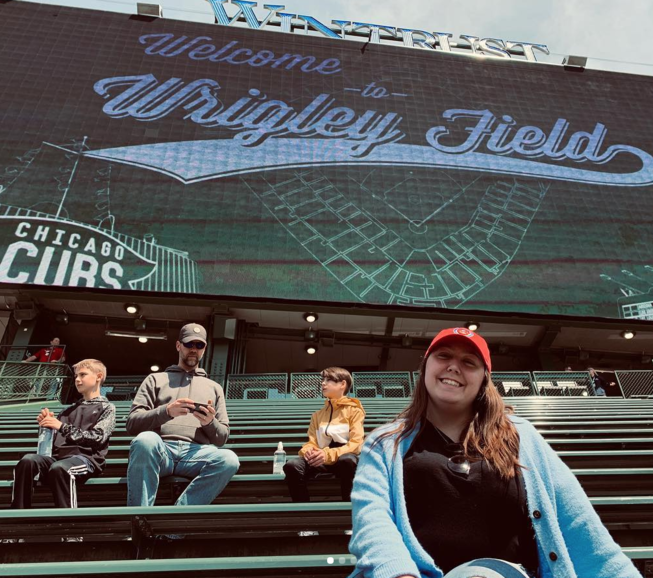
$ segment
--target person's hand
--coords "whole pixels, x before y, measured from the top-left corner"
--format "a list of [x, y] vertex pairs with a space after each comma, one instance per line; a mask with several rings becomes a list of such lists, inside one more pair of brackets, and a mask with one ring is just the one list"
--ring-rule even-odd
[[216, 413], [214, 406], [213, 408], [212, 400], [208, 400], [208, 407], [201, 407], [197, 410], [193, 411], [193, 415], [199, 420], [201, 425], [205, 426], [212, 422]]
[[39, 423], [39, 426], [58, 430], [62, 427], [62, 422], [56, 418], [52, 415], [43, 418]]
[[167, 414], [171, 417], [177, 417], [187, 415], [193, 411], [195, 406], [193, 400], [186, 398], [181, 398], [169, 403], [166, 407]]
[[306, 453], [305, 458], [306, 460], [311, 467], [318, 467], [324, 464], [326, 460], [326, 452], [322, 449], [315, 448], [309, 457]]
[[39, 414], [36, 419], [37, 419], [38, 424], [41, 425], [42, 420], [46, 418], [47, 417], [54, 417], [54, 416], [53, 412], [49, 411], [48, 408], [43, 408]]

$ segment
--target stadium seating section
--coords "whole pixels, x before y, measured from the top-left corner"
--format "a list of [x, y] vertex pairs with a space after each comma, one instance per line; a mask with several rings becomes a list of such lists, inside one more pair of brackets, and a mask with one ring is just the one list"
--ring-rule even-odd
[[[272, 474], [272, 459], [279, 440], [292, 457], [305, 439], [309, 415], [323, 403], [318, 399], [243, 399], [228, 401], [232, 432], [228, 445], [241, 457], [241, 470], [212, 505], [177, 508], [172, 505], [186, 481], [180, 478], [163, 480], [154, 508], [125, 508], [127, 459], [130, 437], [124, 429], [130, 402], [116, 402], [118, 417], [104, 477], [92, 480], [80, 490], [78, 510], [56, 510], [48, 489], [37, 487], [34, 510], [9, 511], [13, 467], [22, 454], [35, 451], [37, 440], [36, 414], [43, 403], [35, 403], [0, 407], [0, 527], [0, 576], [175, 576], [182, 575], [228, 577], [347, 576], [355, 563], [347, 548], [351, 529], [351, 504], [340, 502], [337, 481], [330, 479], [315, 481], [310, 488], [314, 499], [310, 504], [292, 504], [287, 497], [284, 478]], [[586, 397], [516, 397], [510, 400], [518, 414], [530, 419], [577, 476], [610, 532], [647, 578], [653, 575], [653, 400]], [[406, 398], [365, 399], [367, 432], [392, 419], [406, 405]], [[184, 534], [184, 540], [169, 540], [170, 534]]]

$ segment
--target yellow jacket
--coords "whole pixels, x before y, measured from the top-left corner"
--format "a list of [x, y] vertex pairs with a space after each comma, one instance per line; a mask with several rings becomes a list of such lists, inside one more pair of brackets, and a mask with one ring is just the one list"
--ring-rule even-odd
[[[315, 412], [312, 416], [308, 432], [309, 441], [300, 449], [299, 456], [303, 457], [307, 450], [314, 448], [324, 449], [326, 456], [325, 465], [333, 465], [342, 454], [350, 453], [359, 454], [364, 440], [364, 431], [363, 427], [365, 412], [359, 400], [355, 398], [344, 396], [336, 400], [327, 399], [323, 408]], [[335, 448], [328, 448], [331, 442], [345, 443], [345, 445]]]

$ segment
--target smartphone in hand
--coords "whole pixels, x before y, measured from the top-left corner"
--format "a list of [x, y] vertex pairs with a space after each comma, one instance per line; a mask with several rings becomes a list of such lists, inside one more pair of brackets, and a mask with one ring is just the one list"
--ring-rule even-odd
[[194, 411], [201, 413], [203, 413], [200, 408], [208, 408], [208, 404], [206, 404], [198, 402], [194, 402], [195, 406]]

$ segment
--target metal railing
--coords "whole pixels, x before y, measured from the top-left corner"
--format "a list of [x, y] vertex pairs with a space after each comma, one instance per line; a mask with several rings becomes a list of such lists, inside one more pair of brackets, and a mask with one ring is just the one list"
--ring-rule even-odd
[[645, 370], [630, 370], [626, 371], [618, 370], [615, 373], [617, 381], [625, 398], [644, 397], [648, 398], [653, 397], [653, 372]]
[[[14, 362], [22, 362], [42, 350], [49, 351], [49, 355], [44, 362], [51, 363], [64, 363], [58, 360], [65, 357], [66, 345], [62, 344], [55, 346], [48, 344], [29, 344], [20, 346], [10, 345], [0, 345], [0, 360]], [[59, 356], [58, 359], [53, 360], [48, 357]], [[58, 354], [60, 350], [61, 355]]]
[[[72, 383], [72, 372], [66, 364], [48, 363], [0, 362], [0, 402], [10, 400], [59, 399], [63, 385]], [[227, 399], [322, 399], [320, 372], [299, 372], [290, 374], [283, 373], [263, 374], [234, 374], [227, 378], [225, 389]], [[592, 380], [587, 372], [496, 372], [492, 373], [492, 380], [503, 397], [535, 396], [554, 397], [595, 397], [595, 392]], [[410, 396], [419, 378], [418, 372], [354, 372], [351, 395], [362, 399], [379, 398], [406, 398]], [[615, 372], [619, 390], [616, 394], [627, 398], [640, 397], [653, 397], [653, 371], [622, 371]], [[102, 394], [114, 401], [131, 401], [146, 375], [142, 375], [110, 376], [101, 387]]]
[[272, 374], [237, 374], [231, 375], [227, 378], [226, 393], [226, 399], [257, 399], [280, 398], [286, 397], [288, 381], [288, 375], [284, 373], [276, 373]]
[[112, 401], [132, 401], [136, 392], [146, 376], [142, 375], [133, 375], [131, 376], [111, 376], [106, 379], [101, 388], [101, 394]]
[[299, 399], [309, 399], [322, 398], [321, 384], [322, 380], [321, 373], [315, 372], [309, 373], [305, 372], [295, 373], [290, 374], [290, 393], [291, 397]]
[[412, 388], [412, 381], [410, 372], [355, 372], [352, 374], [353, 382], [353, 395], [358, 398], [405, 398], [410, 396]]
[[533, 385], [533, 380], [530, 372], [492, 372], [491, 377], [492, 381], [497, 388], [500, 394], [504, 397], [519, 397], [536, 395], [536, 391]]
[[59, 400], [64, 386], [72, 376], [70, 368], [62, 363], [41, 363], [37, 362], [27, 363], [12, 361], [2, 361], [0, 365], [0, 402], [15, 401], [28, 402], [39, 399], [48, 400]]
[[546, 372], [534, 371], [532, 374], [535, 381], [536, 392], [540, 395], [549, 397], [556, 396], [595, 396], [595, 391], [591, 379], [588, 372]]

